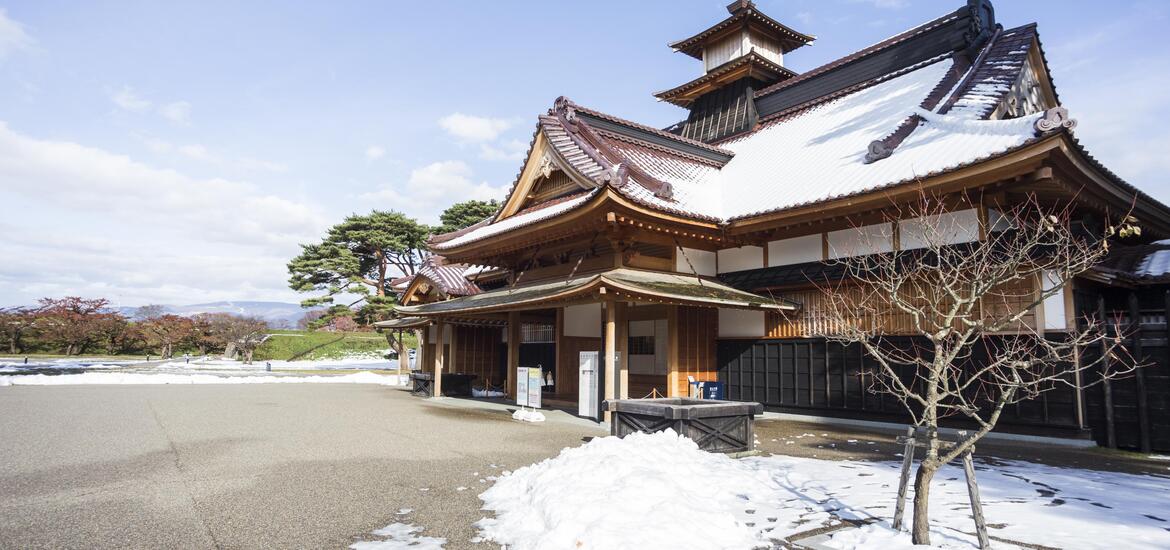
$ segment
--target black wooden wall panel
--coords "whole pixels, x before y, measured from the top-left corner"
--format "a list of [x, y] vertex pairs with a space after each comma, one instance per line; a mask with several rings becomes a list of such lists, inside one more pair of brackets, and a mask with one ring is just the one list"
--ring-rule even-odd
[[[812, 412], [849, 411], [859, 413], [872, 413], [883, 419], [905, 419], [909, 417], [904, 405], [892, 395], [872, 391], [872, 380], [879, 367], [858, 345], [847, 346], [819, 339], [789, 339], [785, 340], [720, 340], [717, 347], [719, 380], [725, 382], [729, 399], [759, 402], [772, 409], [803, 409]], [[1077, 424], [1075, 391], [1070, 387], [1057, 387], [1036, 399], [1006, 408], [1002, 422], [1006, 424], [1075, 428]], [[898, 377], [907, 385], [915, 384], [916, 380], [909, 367], [902, 367]], [[1132, 401], [1132, 389], [1115, 385], [1115, 393], [1119, 399]], [[909, 338], [889, 339], [895, 345], [908, 347], [915, 343]], [[1129, 412], [1119, 405], [1119, 418], [1128, 418]], [[975, 354], [990, 352], [979, 348]]]

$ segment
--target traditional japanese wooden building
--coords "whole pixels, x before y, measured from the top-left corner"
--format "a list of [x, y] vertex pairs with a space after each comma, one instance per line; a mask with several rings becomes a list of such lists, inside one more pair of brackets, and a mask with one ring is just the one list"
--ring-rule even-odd
[[[746, 0], [737, 0], [724, 20], [669, 47], [701, 61], [701, 76], [655, 95], [688, 111], [684, 120], [665, 129], [646, 126], [559, 98], [538, 118], [526, 159], [500, 211], [475, 226], [431, 238], [430, 249], [439, 256], [404, 288], [399, 317], [384, 326], [420, 329], [423, 370], [474, 374], [478, 387], [495, 386], [513, 393], [516, 366], [542, 366], [546, 401], [589, 411], [600, 398], [687, 395], [689, 380], [725, 382], [729, 399], [758, 401], [773, 410], [885, 420], [900, 418], [902, 404], [864, 390], [870, 366], [860, 350], [817, 339], [821, 294], [809, 284], [811, 275], [824, 276], [825, 260], [856, 254], [909, 250], [923, 246], [912, 220], [885, 222], [892, 205], [913, 200], [923, 192], [984, 197], [954, 207], [955, 243], [978, 240], [994, 228], [992, 198], [1004, 204], [1026, 194], [1076, 201], [1087, 219], [1131, 211], [1148, 242], [1170, 237], [1170, 210], [1099, 164], [1074, 137], [1074, 122], [1059, 100], [1034, 23], [1007, 29], [996, 21], [990, 1], [971, 0], [954, 11], [819, 67], [800, 72], [787, 67], [786, 57], [815, 39], [773, 19]], [[1155, 362], [1140, 380], [1115, 382], [1110, 396], [1080, 388], [1052, 392], [1015, 408], [1001, 423], [1005, 429], [1092, 436], [1124, 446], [1170, 449], [1167, 322], [1170, 245], [1149, 244], [1121, 251], [1058, 298], [1048, 299], [1028, 320], [1036, 329], [1058, 333], [1075, 325], [1077, 314], [1104, 303], [1143, 329], [1137, 351]], [[599, 370], [582, 372], [581, 351], [601, 356]], [[889, 334], [904, 330], [891, 312]]]

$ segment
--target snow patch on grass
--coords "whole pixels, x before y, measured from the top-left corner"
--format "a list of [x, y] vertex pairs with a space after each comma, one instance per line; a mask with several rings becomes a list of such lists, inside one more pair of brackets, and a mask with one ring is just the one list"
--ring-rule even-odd
[[207, 374], [155, 374], [133, 373], [86, 372], [79, 374], [49, 375], [42, 374], [30, 375], [0, 375], [0, 386], [25, 385], [116, 385], [151, 384], [243, 384], [302, 383], [357, 384], [372, 384], [392, 386], [400, 385], [399, 377], [382, 375], [366, 372], [335, 376], [281, 376], [277, 375], [259, 376], [218, 376]]

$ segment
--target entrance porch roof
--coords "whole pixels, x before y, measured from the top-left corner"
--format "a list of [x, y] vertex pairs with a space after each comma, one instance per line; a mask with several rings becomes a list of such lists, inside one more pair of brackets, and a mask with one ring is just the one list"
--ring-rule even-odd
[[599, 273], [577, 276], [572, 278], [496, 290], [439, 302], [399, 307], [397, 311], [410, 316], [442, 316], [500, 311], [533, 309], [547, 307], [550, 303], [577, 301], [591, 298], [595, 300], [609, 296], [628, 301], [643, 301], [705, 307], [790, 311], [798, 310], [798, 304], [738, 290], [720, 282], [682, 274], [620, 268]]
[[380, 321], [373, 323], [376, 328], [405, 329], [417, 328], [425, 326], [429, 324], [430, 320], [424, 317], [408, 316], [388, 320]]

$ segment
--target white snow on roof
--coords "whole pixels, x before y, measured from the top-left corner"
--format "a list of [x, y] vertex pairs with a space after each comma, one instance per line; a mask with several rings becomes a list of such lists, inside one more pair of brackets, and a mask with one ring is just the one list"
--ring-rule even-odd
[[579, 206], [591, 198], [597, 193], [596, 189], [578, 197], [547, 207], [513, 215], [498, 222], [483, 226], [453, 239], [432, 245], [434, 249], [441, 250], [453, 248], [474, 242], [543, 220], [548, 219]]
[[[919, 106], [952, 66], [952, 60], [943, 60], [838, 99], [734, 141], [721, 145], [737, 154], [720, 172], [723, 200], [721, 216], [730, 219], [848, 196], [951, 169], [1019, 146], [1033, 136], [1032, 124], [1038, 115], [1009, 121], [983, 121], [936, 115], [921, 110]], [[868, 164], [863, 161], [869, 144], [890, 134], [911, 114], [923, 115], [927, 120], [887, 158]]]
[[[920, 106], [953, 66], [953, 60], [943, 59], [845, 96], [832, 100], [719, 146], [736, 154], [722, 169], [683, 159], [674, 159], [618, 144], [614, 145], [624, 157], [654, 177], [672, 185], [674, 197], [666, 201], [637, 183], [623, 187], [622, 192], [643, 202], [665, 210], [703, 216], [725, 221], [854, 195], [950, 170], [1016, 148], [1034, 137], [1033, 123], [1042, 113], [1005, 121], [982, 121], [974, 104], [945, 116], [922, 110]], [[464, 245], [560, 214], [588, 200], [592, 193], [554, 206], [510, 217], [435, 246], [439, 250]], [[886, 158], [869, 164], [863, 161], [870, 143], [892, 134], [909, 116], [917, 114], [925, 121]], [[975, 87], [986, 93], [997, 91], [1002, 84], [980, 83]]]
[[[1151, 253], [1141, 260], [1135, 271], [1135, 275], [1139, 277], [1159, 277], [1170, 274], [1170, 250], [1158, 250]], [[1170, 241], [1158, 241], [1158, 244], [1170, 244]]]

